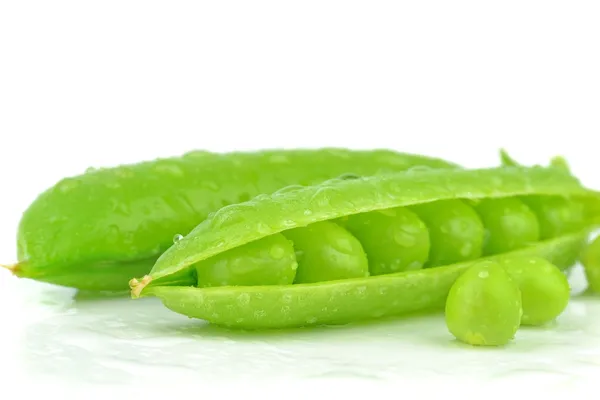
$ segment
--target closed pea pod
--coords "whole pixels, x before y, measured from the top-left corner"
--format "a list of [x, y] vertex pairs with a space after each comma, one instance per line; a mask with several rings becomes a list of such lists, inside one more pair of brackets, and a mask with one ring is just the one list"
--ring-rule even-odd
[[244, 202], [261, 194], [267, 194], [293, 184], [309, 185], [342, 175], [351, 176], [369, 175], [406, 170], [416, 166], [436, 168], [456, 168], [455, 164], [436, 158], [384, 150], [354, 150], [326, 148], [299, 150], [267, 150], [251, 152], [214, 153], [202, 151], [194, 151], [181, 156], [107, 168], [91, 170], [83, 174], [63, 179], [39, 195], [25, 211], [19, 224], [17, 244], [18, 263], [10, 267], [16, 276], [87, 290], [127, 290], [129, 278], [148, 273], [160, 254], [173, 245], [173, 238], [188, 233], [212, 212], [226, 205]]
[[[427, 204], [429, 213], [421, 212], [419, 218], [431, 232], [432, 227], [427, 224], [426, 217], [434, 214], [436, 205], [443, 207], [451, 202], [460, 201], [462, 210], [474, 201], [495, 198], [518, 198], [529, 195], [546, 196], [568, 194], [572, 201], [581, 202], [596, 220], [600, 195], [585, 188], [572, 176], [561, 169], [552, 167], [501, 167], [478, 170], [438, 170], [403, 172], [348, 180], [334, 180], [269, 196], [260, 196], [242, 204], [225, 207], [213, 214], [158, 259], [150, 274], [131, 280], [132, 297], [157, 296], [171, 310], [220, 325], [241, 328], [275, 328], [342, 323], [401, 314], [417, 310], [442, 308], [453, 282], [470, 266], [482, 260], [497, 261], [509, 256], [539, 256], [550, 261], [562, 270], [574, 264], [592, 226], [587, 224], [580, 231], [530, 243], [521, 248], [482, 258], [471, 258], [470, 252], [461, 259], [446, 264], [398, 272], [336, 280], [278, 285], [242, 285], [198, 288], [193, 276], [185, 273], [197, 263], [262, 238], [326, 221], [339, 222], [339, 226], [351, 232], [348, 222], [352, 216], [388, 210], [411, 209]], [[458, 228], [456, 234], [482, 247], [470, 250], [481, 253], [483, 248], [482, 229], [478, 229], [475, 241]], [[368, 231], [391, 242], [386, 224], [376, 224]], [[370, 261], [369, 246], [363, 246], [366, 256]], [[354, 231], [353, 236], [360, 242], [360, 236]], [[448, 251], [451, 256], [462, 256]]]

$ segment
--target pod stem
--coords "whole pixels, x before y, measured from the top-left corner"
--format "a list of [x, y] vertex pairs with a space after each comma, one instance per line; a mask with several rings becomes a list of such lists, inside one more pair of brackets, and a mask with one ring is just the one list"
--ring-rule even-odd
[[11, 273], [16, 274], [17, 270], [19, 266], [19, 264], [18, 263], [10, 265], [0, 264], [0, 268], [3, 268], [9, 270]]
[[140, 296], [142, 290], [152, 281], [152, 277], [150, 275], [146, 275], [140, 280], [134, 278], [129, 281], [129, 285], [131, 290], [132, 296], [132, 297], [137, 298]]

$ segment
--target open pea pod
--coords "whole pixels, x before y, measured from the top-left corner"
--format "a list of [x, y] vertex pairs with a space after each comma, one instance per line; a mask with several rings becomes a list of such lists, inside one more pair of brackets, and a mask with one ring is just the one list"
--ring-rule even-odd
[[87, 290], [127, 290], [130, 277], [148, 273], [160, 254], [172, 245], [174, 236], [187, 234], [210, 213], [228, 204], [242, 202], [263, 193], [271, 193], [280, 188], [293, 184], [312, 185], [340, 175], [370, 175], [405, 170], [413, 167], [454, 168], [455, 164], [436, 158], [381, 149], [363, 150], [320, 148], [321, 149], [269, 150], [246, 152], [217, 153], [195, 151], [180, 156], [87, 171], [83, 174], [63, 179], [39, 195], [25, 211], [19, 224], [17, 244], [18, 262], [9, 267], [16, 276]]
[[[442, 307], [451, 285], [462, 272], [476, 261], [521, 255], [537, 255], [545, 258], [564, 270], [576, 262], [590, 231], [600, 220], [600, 194], [586, 188], [564, 168], [559, 166], [541, 167], [502, 166], [497, 168], [412, 171], [346, 180], [335, 179], [307, 187], [291, 186], [274, 193], [221, 208], [160, 256], [149, 274], [130, 280], [132, 297], [157, 296], [170, 310], [227, 327], [255, 329], [296, 327], [320, 324], [338, 324]], [[543, 223], [553, 228], [542, 234]]]

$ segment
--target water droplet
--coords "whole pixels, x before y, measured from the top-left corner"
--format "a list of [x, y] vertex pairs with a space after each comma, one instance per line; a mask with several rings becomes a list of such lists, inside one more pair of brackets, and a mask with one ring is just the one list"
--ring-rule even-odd
[[130, 178], [134, 176], [134, 174], [132, 170], [126, 167], [123, 167], [115, 169], [114, 173], [117, 177], [122, 178]]
[[270, 250], [270, 256], [274, 259], [280, 259], [285, 255], [285, 251], [282, 247], [278, 245], [274, 245]]
[[79, 181], [75, 179], [68, 178], [61, 181], [58, 185], [58, 189], [63, 193], [65, 193], [69, 192], [78, 186], [79, 186], [80, 182]]
[[343, 180], [352, 180], [359, 179], [360, 177], [359, 175], [352, 173], [346, 173], [341, 175], [336, 179]]
[[304, 186], [300, 185], [289, 185], [278, 190], [273, 194], [278, 195], [283, 195], [283, 194], [296, 192], [305, 188]]
[[118, 189], [121, 187], [120, 183], [119, 183], [115, 181], [107, 181], [106, 183], [105, 181], [105, 186], [110, 189]]
[[285, 155], [280, 154], [276, 154], [269, 157], [269, 161], [272, 163], [287, 163], [290, 161], [288, 157]]
[[471, 242], [465, 242], [461, 248], [460, 252], [461, 256], [466, 257], [468, 257], [470, 254], [472, 250], [473, 246]]
[[202, 187], [215, 191], [218, 191], [220, 187], [216, 182], [208, 180], [201, 182]]
[[413, 261], [407, 266], [407, 270], [417, 270], [422, 268], [423, 267], [423, 263], [418, 261]]
[[203, 150], [193, 150], [183, 155], [184, 158], [205, 158], [214, 154], [210, 152]]
[[291, 294], [287, 293], [282, 296], [282, 301], [285, 303], [291, 303], [293, 299], [293, 296]]
[[364, 297], [366, 295], [367, 287], [365, 286], [360, 286], [356, 288], [356, 292], [357, 296], [362, 297]]
[[256, 230], [258, 234], [265, 235], [270, 234], [272, 231], [270, 227], [266, 224], [262, 222], [258, 222], [256, 226]]
[[162, 164], [157, 164], [155, 167], [156, 172], [163, 174], [168, 174], [174, 176], [182, 176], [184, 173], [182, 169], [178, 165], [174, 164], [168, 164], [164, 163]]
[[254, 313], [254, 317], [255, 319], [259, 319], [265, 317], [267, 314], [265, 310], [256, 310]]
[[416, 238], [412, 235], [408, 233], [401, 230], [400, 231], [396, 231], [394, 235], [394, 241], [399, 245], [403, 247], [411, 247], [416, 246], [417, 242]]
[[390, 209], [384, 209], [378, 210], [379, 213], [386, 216], [392, 217], [396, 217], [397, 215], [397, 210], [393, 208], [388, 208]]
[[180, 241], [184, 238], [184, 236], [180, 234], [175, 234], [173, 238], [173, 243], [176, 243]]
[[292, 270], [297, 270], [298, 266], [298, 263], [295, 262], [292, 266], [292, 268], [291, 266]]
[[312, 214], [312, 211], [310, 209], [306, 209], [303, 214], [306, 216], [308, 216]]
[[246, 215], [250, 213], [254, 210], [253, 206], [247, 203], [242, 203], [240, 204], [234, 204], [224, 207], [220, 209], [213, 215], [211, 224], [214, 228], [218, 229], [244, 222], [246, 219]]
[[423, 165], [417, 165], [408, 169], [407, 172], [410, 173], [428, 172], [433, 170], [433, 168], [429, 166]]
[[488, 278], [489, 274], [489, 272], [487, 271], [482, 271], [478, 273], [478, 277], [483, 279]]
[[318, 318], [316, 317], [309, 317], [311, 318], [307, 318], [306, 321], [307, 324], [313, 324], [317, 322], [318, 320]]
[[283, 220], [281, 224], [283, 227], [287, 228], [291, 228], [296, 226], [296, 224], [293, 220], [289, 220]]
[[237, 301], [240, 306], [246, 306], [249, 304], [250, 300], [250, 295], [247, 293], [242, 293], [237, 297]]

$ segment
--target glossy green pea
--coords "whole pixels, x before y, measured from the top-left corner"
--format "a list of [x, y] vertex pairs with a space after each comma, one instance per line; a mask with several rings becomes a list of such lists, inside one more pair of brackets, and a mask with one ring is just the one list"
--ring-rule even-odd
[[503, 198], [501, 199], [485, 199], [475, 205], [475, 209], [478, 213], [485, 227], [486, 233], [483, 248], [483, 254], [487, 255], [504, 253], [516, 249], [520, 248], [528, 244], [537, 242], [540, 238], [539, 225], [535, 214], [518, 198]]
[[369, 271], [367, 257], [360, 242], [346, 230], [333, 222], [325, 221], [315, 223], [308, 226], [284, 231], [284, 235], [293, 242], [298, 266], [295, 283], [309, 283], [369, 276]]
[[600, 237], [597, 237], [589, 246], [585, 248], [581, 261], [583, 265], [589, 288], [593, 292], [600, 293]]
[[359, 240], [368, 255], [370, 275], [380, 275], [422, 268], [428, 259], [430, 246], [428, 229], [424, 222], [415, 214], [406, 208], [394, 208], [385, 210], [357, 214], [349, 216], [342, 224]]
[[545, 239], [555, 237], [564, 234], [575, 232], [579, 230], [586, 225], [585, 218], [585, 209], [584, 205], [578, 202], [573, 202], [566, 198], [558, 196], [547, 197], [533, 196], [526, 196], [522, 199], [536, 215], [539, 224], [540, 238]]
[[91, 169], [83, 174], [63, 179], [39, 195], [25, 211], [19, 224], [17, 245], [18, 263], [10, 267], [16, 276], [87, 290], [127, 290], [129, 278], [148, 273], [160, 254], [173, 245], [173, 238], [178, 235], [185, 235], [210, 214], [226, 205], [244, 202], [260, 194], [269, 194], [289, 185], [311, 185], [339, 176], [377, 175], [422, 166], [434, 168], [457, 168], [455, 164], [436, 158], [402, 153], [384, 149], [358, 150], [323, 148], [324, 149], [268, 150], [251, 152], [214, 153], [202, 151], [194, 151], [181, 156], [101, 169]]
[[500, 261], [503, 267], [519, 287], [521, 294], [523, 312], [521, 321], [521, 325], [542, 325], [554, 320], [564, 311], [568, 304], [570, 296], [570, 287], [566, 276], [562, 271], [546, 259], [535, 256], [507, 258]]
[[200, 262], [195, 266], [197, 275], [198, 287], [249, 285], [277, 285], [293, 283], [298, 265], [292, 244], [283, 234], [275, 234], [230, 250]]
[[574, 265], [594, 223], [585, 226], [581, 231], [536, 242], [506, 253], [422, 269], [350, 279], [281, 285], [249, 285], [196, 288], [194, 277], [188, 271], [197, 263], [261, 238], [325, 221], [346, 221], [354, 215], [430, 203], [442, 207], [450, 200], [460, 200], [466, 204], [490, 198], [509, 198], [529, 195], [548, 196], [565, 195], [586, 205], [591, 221], [597, 220], [600, 200], [598, 193], [585, 188], [572, 176], [557, 168], [531, 167], [500, 167], [475, 170], [438, 170], [404, 172], [343, 180], [332, 180], [308, 187], [284, 190], [277, 194], [260, 196], [249, 201], [224, 207], [199, 224], [193, 231], [161, 255], [150, 274], [131, 280], [132, 297], [158, 296], [169, 309], [187, 316], [230, 327], [251, 329], [292, 327], [344, 323], [404, 314], [427, 309], [443, 309], [449, 291], [456, 279], [471, 266], [484, 260], [500, 262], [505, 257], [538, 256], [548, 260], [562, 270]]
[[432, 267], [451, 264], [457, 262], [478, 259], [482, 254], [485, 231], [484, 226], [479, 216], [471, 207], [461, 200], [455, 199], [444, 201], [440, 203], [427, 203], [410, 207], [425, 223], [429, 228], [431, 248], [427, 266]]
[[480, 346], [500, 346], [505, 345], [513, 339], [520, 326], [522, 311], [521, 294], [517, 284], [513, 281], [507, 272], [495, 261], [482, 261], [469, 268], [461, 275], [457, 279], [450, 289], [445, 306], [445, 316], [446, 324], [450, 333], [459, 340], [468, 344]]
[[[587, 224], [586, 219], [586, 208], [591, 205], [582, 204], [582, 199], [572, 199], [563, 193], [550, 196], [540, 196], [533, 194], [521, 197], [521, 199], [535, 214], [538, 221], [540, 237], [542, 240], [578, 231]], [[561, 157], [552, 158], [551, 167], [562, 173], [570, 174], [569, 168], [566, 161]], [[519, 165], [515, 160], [510, 157], [506, 151], [501, 151], [501, 157], [502, 165], [514, 167]], [[594, 216], [599, 210], [595, 209]]]

